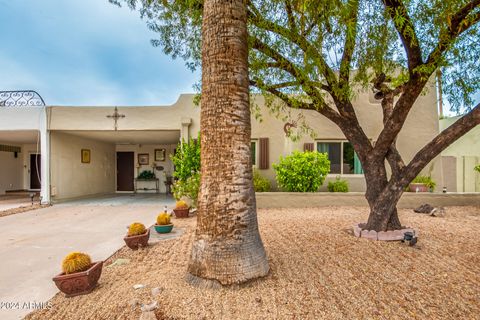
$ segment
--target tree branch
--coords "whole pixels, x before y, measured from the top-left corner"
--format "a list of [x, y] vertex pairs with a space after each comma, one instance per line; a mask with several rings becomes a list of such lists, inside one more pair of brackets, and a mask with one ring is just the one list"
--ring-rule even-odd
[[[480, 0], [473, 0], [452, 16], [448, 34], [440, 35], [439, 41], [437, 46], [430, 54], [422, 70], [422, 74], [411, 75], [410, 80], [402, 88], [402, 93], [391, 115], [384, 125], [384, 128], [380, 134], [375, 147], [381, 156], [385, 155], [400, 131], [413, 104], [418, 97], [429, 78], [437, 68], [442, 55], [461, 33], [465, 31], [480, 20], [480, 12], [469, 16], [469, 13], [480, 5]], [[407, 14], [406, 9], [399, 0], [385, 0], [386, 6], [390, 4], [391, 8], [399, 8], [399, 14], [404, 13], [405, 21], [401, 23], [395, 21], [396, 14], [390, 9], [392, 18], [397, 28], [411, 24]], [[414, 50], [418, 44], [412, 24], [412, 33], [407, 33], [410, 37], [415, 45], [412, 47], [405, 46], [408, 57], [409, 55], [409, 70], [412, 71], [410, 61], [414, 61], [410, 57], [421, 54], [420, 49]], [[403, 43], [409, 37], [401, 37], [403, 33], [399, 32]]]
[[303, 75], [302, 71], [298, 68], [293, 63], [271, 47], [258, 39], [251, 36], [249, 36], [249, 41], [254, 49], [255, 49], [269, 57], [279, 63], [280, 67], [278, 67], [293, 76], [298, 81], [305, 93], [309, 95], [318, 105], [326, 105], [323, 98], [315, 87], [310, 84], [310, 80], [307, 76]]
[[422, 64], [422, 56], [421, 49], [418, 38], [415, 31], [414, 25], [404, 5], [401, 0], [385, 0], [383, 1], [387, 11], [390, 15], [399, 35], [406, 52], [408, 61], [408, 67], [410, 75], [413, 75], [415, 68]]
[[291, 0], [285, 0], [285, 4], [287, 15], [289, 27], [292, 31], [293, 32], [297, 32], [297, 28], [293, 11], [291, 4]]
[[468, 113], [463, 116], [449, 127], [440, 133], [430, 142], [421, 149], [404, 169], [404, 173], [400, 182], [402, 186], [407, 184], [419, 174], [422, 169], [432, 160], [450, 145], [469, 131], [480, 124], [480, 102]]
[[470, 15], [471, 12], [476, 8], [480, 6], [480, 0], [474, 0], [463, 7], [453, 15], [447, 19], [447, 28], [442, 30], [439, 36], [439, 42], [429, 55], [427, 59], [426, 65], [431, 65], [433, 69], [436, 69], [439, 61], [444, 52], [449, 49], [449, 48], [460, 35], [472, 26], [480, 21], [480, 12]]
[[332, 88], [336, 86], [337, 83], [335, 74], [331, 68], [328, 65], [322, 55], [305, 37], [298, 33], [293, 34], [293, 30], [290, 30], [273, 22], [268, 20], [261, 16], [260, 12], [251, 3], [248, 7], [255, 11], [249, 13], [249, 21], [259, 28], [268, 31], [272, 32], [282, 37], [298, 46], [301, 50], [314, 56], [315, 60], [319, 65], [321, 71], [327, 82], [328, 86]]
[[250, 85], [254, 86], [260, 89], [266, 90], [268, 92], [274, 95], [286, 103], [289, 107], [307, 110], [314, 110], [320, 113], [330, 120], [336, 124], [340, 126], [342, 122], [341, 116], [333, 109], [323, 102], [320, 102], [320, 105], [313, 103], [309, 103], [296, 99], [292, 99], [290, 95], [284, 93], [278, 90], [274, 85], [272, 86], [267, 85], [259, 79], [250, 79]]
[[345, 33], [344, 49], [341, 61], [339, 73], [339, 81], [341, 87], [345, 87], [349, 84], [348, 80], [350, 75], [351, 61], [354, 51], [356, 42], [357, 29], [358, 7], [358, 0], [350, 0], [346, 6], [351, 10], [348, 16], [348, 20]]

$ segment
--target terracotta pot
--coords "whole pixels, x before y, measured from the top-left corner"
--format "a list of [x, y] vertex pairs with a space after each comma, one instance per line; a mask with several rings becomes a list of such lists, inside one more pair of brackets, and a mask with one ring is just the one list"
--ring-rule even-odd
[[79, 295], [87, 294], [94, 290], [100, 277], [102, 271], [103, 261], [93, 262], [88, 270], [71, 274], [62, 273], [54, 277], [53, 280], [58, 288], [61, 292], [65, 293], [66, 297], [71, 297]]
[[143, 234], [134, 236], [125, 236], [124, 239], [125, 242], [128, 247], [133, 250], [137, 250], [140, 246], [145, 248], [148, 244], [148, 242], [150, 234], [150, 229], [147, 229], [147, 232]]
[[187, 209], [173, 209], [176, 218], [188, 218], [189, 216], [189, 208], [185, 208]]
[[418, 192], [429, 192], [429, 189], [425, 184], [421, 183], [411, 183], [410, 182], [409, 187], [410, 192], [417, 192], [417, 188], [418, 190]]
[[155, 230], [159, 233], [167, 233], [171, 232], [172, 228], [173, 228], [173, 224], [164, 225], [160, 225], [156, 224], [154, 226]]

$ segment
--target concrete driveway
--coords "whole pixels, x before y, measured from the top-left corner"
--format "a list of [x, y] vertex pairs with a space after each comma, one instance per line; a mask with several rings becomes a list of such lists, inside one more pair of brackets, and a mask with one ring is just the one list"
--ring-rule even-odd
[[174, 207], [174, 200], [163, 195], [131, 195], [127, 194], [68, 202], [41, 209], [0, 218], [0, 319], [20, 319], [33, 310], [28, 308], [28, 303], [45, 303], [58, 291], [51, 278], [60, 272], [62, 258], [71, 251], [81, 251], [89, 254], [94, 261], [105, 259], [124, 245], [123, 238], [126, 232], [126, 225], [138, 220], [148, 226], [154, 223], [157, 214], [167, 205], [169, 210]]

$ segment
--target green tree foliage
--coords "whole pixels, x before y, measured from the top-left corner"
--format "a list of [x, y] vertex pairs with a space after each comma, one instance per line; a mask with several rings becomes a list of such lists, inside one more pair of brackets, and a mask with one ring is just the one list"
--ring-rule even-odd
[[276, 173], [277, 182], [280, 187], [290, 192], [316, 192], [323, 183], [330, 169], [330, 162], [326, 154], [317, 152], [302, 152], [295, 151], [291, 155], [284, 157], [280, 157], [280, 160], [278, 164], [273, 164], [273, 167]]
[[480, 173], [480, 164], [476, 166], [475, 165], [474, 170]]
[[[468, 109], [474, 105], [474, 93], [480, 90], [480, 70], [476, 64], [480, 57], [478, 46], [480, 12], [478, 1], [452, 0], [359, 1], [319, 0], [252, 0], [247, 2], [249, 12], [250, 60], [252, 84], [263, 92], [275, 95], [273, 88], [283, 93], [297, 93], [303, 96], [288, 102], [300, 108], [313, 99], [312, 93], [318, 90], [317, 102], [324, 102], [326, 96], [349, 99], [359, 90], [370, 88], [382, 73], [388, 85], [381, 90], [396, 90], [409, 81], [413, 75], [428, 78], [437, 68], [441, 69], [444, 92], [454, 110]], [[133, 9], [138, 10], [150, 29], [159, 35], [152, 43], [174, 58], [182, 57], [189, 68], [194, 69], [200, 66], [201, 24], [203, 0], [158, 1], [146, 0], [109, 0], [118, 5], [125, 3]]]
[[177, 178], [178, 180], [185, 181], [196, 172], [200, 172], [200, 139], [191, 139], [187, 142], [183, 141], [179, 143], [176, 149], [176, 153], [170, 157], [174, 165], [175, 169], [173, 176]]
[[200, 184], [200, 139], [189, 139], [188, 142], [183, 140], [177, 145], [176, 152], [171, 158], [175, 168], [173, 175], [177, 179], [174, 183], [172, 189], [173, 195], [177, 200], [185, 196], [192, 200], [194, 208], [197, 206], [197, 202]]
[[348, 182], [348, 181], [341, 179], [339, 178], [341, 177], [337, 177], [335, 181], [329, 181], [328, 184], [327, 188], [329, 192], [343, 192], [345, 193], [349, 191]]
[[200, 172], [196, 172], [185, 180], [177, 180], [174, 184], [172, 189], [175, 199], [179, 200], [183, 197], [186, 197], [192, 200], [192, 206], [197, 208], [198, 197], [200, 186]]
[[261, 175], [257, 170], [254, 170], [253, 175], [253, 183], [255, 192], [266, 192], [270, 191], [271, 185], [269, 180]]
[[[366, 197], [372, 209], [366, 228], [377, 231], [402, 228], [395, 207], [408, 183], [416, 177], [426, 165], [457, 139], [480, 123], [480, 102], [475, 100], [475, 95], [480, 89], [480, 47], [480, 0], [256, 0], [247, 2], [249, 31], [249, 54], [250, 82], [253, 89], [263, 94], [270, 110], [285, 119], [291, 108], [317, 111], [338, 126], [353, 147], [363, 167], [367, 186]], [[140, 11], [148, 26], [160, 36], [152, 44], [162, 47], [165, 53], [185, 59], [187, 66], [193, 69], [199, 66], [203, 0], [160, 1], [144, 0], [110, 0], [116, 3], [123, 2]], [[396, 140], [415, 102], [429, 88], [428, 82], [436, 76], [441, 78], [444, 95], [454, 111], [466, 113], [451, 126], [441, 132], [406, 163], [396, 146]], [[358, 93], [373, 90], [381, 106], [383, 126], [376, 137], [367, 136], [357, 117], [353, 103]], [[309, 124], [299, 123], [299, 129]]]

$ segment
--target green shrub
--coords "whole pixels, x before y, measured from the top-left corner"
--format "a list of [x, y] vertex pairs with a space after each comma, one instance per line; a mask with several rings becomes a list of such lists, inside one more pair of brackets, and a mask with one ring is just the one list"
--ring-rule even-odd
[[172, 187], [172, 191], [175, 199], [179, 200], [183, 197], [187, 197], [192, 200], [193, 207], [197, 207], [198, 196], [200, 185], [200, 173], [196, 172], [185, 180], [177, 180]]
[[175, 155], [171, 156], [171, 159], [175, 167], [175, 170], [173, 174], [178, 180], [185, 181], [191, 176], [195, 173], [200, 171], [200, 135], [198, 140], [191, 139], [187, 142], [183, 141], [178, 144]]
[[433, 191], [435, 189], [436, 185], [436, 184], [431, 177], [431, 176], [424, 175], [420, 175], [416, 177], [411, 183], [421, 183], [426, 185], [427, 187]]
[[340, 179], [340, 177], [337, 177], [335, 181], [329, 181], [329, 182], [327, 187], [329, 192], [348, 192], [349, 190], [348, 181]]
[[276, 179], [280, 187], [290, 192], [315, 192], [323, 183], [330, 169], [330, 163], [327, 154], [316, 152], [300, 152], [296, 151], [286, 157], [280, 157], [280, 160], [278, 164], [273, 164], [273, 167], [276, 173]]
[[255, 192], [266, 192], [270, 191], [271, 185], [269, 180], [261, 175], [257, 170], [254, 170], [253, 173], [253, 180], [254, 188]]
[[478, 166], [477, 164], [474, 168], [474, 170], [480, 173], [480, 163]]

